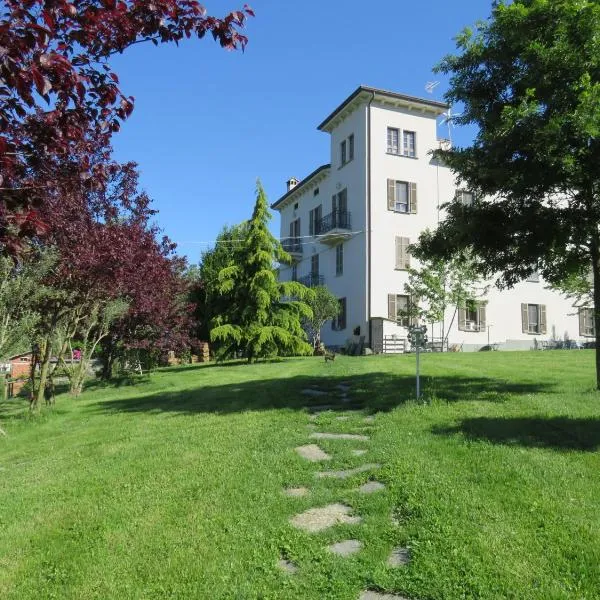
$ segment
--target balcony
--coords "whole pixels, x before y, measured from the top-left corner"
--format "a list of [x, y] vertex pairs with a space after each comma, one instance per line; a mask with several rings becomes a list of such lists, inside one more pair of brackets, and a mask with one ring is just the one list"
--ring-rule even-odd
[[307, 275], [298, 279], [298, 282], [307, 287], [311, 287], [322, 286], [324, 285], [324, 276], [316, 273], [311, 273]]
[[351, 212], [336, 210], [322, 218], [317, 224], [317, 233], [322, 243], [334, 245], [351, 236], [352, 225], [351, 224]]
[[302, 258], [303, 250], [303, 246], [300, 238], [285, 238], [281, 241], [284, 251], [288, 253], [294, 261], [298, 261]]

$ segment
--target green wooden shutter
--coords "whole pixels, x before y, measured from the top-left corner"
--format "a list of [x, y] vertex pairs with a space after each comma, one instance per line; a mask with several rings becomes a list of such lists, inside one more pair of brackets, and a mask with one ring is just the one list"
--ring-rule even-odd
[[417, 213], [417, 183], [409, 183], [409, 212], [413, 214]]
[[402, 253], [403, 253], [402, 238], [400, 237], [395, 237], [395, 269], [402, 269], [404, 264]]
[[578, 310], [579, 326], [579, 335], [584, 337], [585, 333], [585, 317], [586, 309], [584, 308], [579, 308]]
[[547, 322], [546, 315], [546, 305], [540, 305], [538, 306], [539, 312], [539, 333], [542, 334], [546, 334], [547, 329], [546, 322]]
[[528, 305], [523, 303], [521, 304], [522, 326], [522, 332], [525, 333], [529, 333], [529, 328], [528, 309]]
[[313, 236], [315, 234], [314, 225], [314, 209], [311, 209], [309, 213], [309, 235]]
[[397, 320], [396, 299], [396, 295], [394, 294], [388, 294], [388, 319], [395, 321]]
[[479, 330], [481, 331], [485, 331], [486, 329], [486, 305], [482, 303], [480, 303], [478, 307], [478, 312]]
[[458, 328], [461, 332], [466, 330], [466, 309], [464, 308], [459, 307], [458, 310]]
[[289, 237], [292, 238], [294, 237], [294, 223], [293, 220], [290, 224], [289, 231]]
[[301, 219], [299, 218], [298, 217], [297, 222], [295, 236], [295, 237], [300, 238], [301, 236]]
[[388, 210], [395, 210], [395, 181], [391, 179], [387, 179], [387, 194]]
[[337, 210], [337, 194], [333, 194], [335, 195], [332, 195], [332, 212], [334, 212], [334, 214]]
[[410, 244], [410, 239], [405, 237], [404, 236], [401, 240], [403, 256], [403, 263], [404, 267], [403, 268], [408, 270], [410, 267], [410, 254], [408, 248]]

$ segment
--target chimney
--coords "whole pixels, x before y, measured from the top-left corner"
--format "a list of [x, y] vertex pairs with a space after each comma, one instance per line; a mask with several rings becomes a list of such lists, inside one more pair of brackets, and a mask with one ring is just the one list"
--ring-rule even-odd
[[294, 177], [292, 177], [286, 182], [287, 186], [287, 190], [288, 192], [298, 185], [299, 181]]

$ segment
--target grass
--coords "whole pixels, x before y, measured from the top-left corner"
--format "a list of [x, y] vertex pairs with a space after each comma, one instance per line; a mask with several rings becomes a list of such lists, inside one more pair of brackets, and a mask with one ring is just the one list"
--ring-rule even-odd
[[[400, 593], [411, 599], [587, 599], [600, 598], [600, 394], [593, 390], [593, 353], [586, 351], [424, 355], [422, 366], [426, 404], [414, 403], [414, 356], [339, 358], [332, 364], [318, 359], [294, 359], [257, 365], [199, 366], [166, 369], [130, 385], [94, 386], [78, 399], [60, 395], [54, 410], [30, 419], [21, 400], [0, 404], [0, 425], [9, 435], [0, 439], [0, 597], [4, 599], [180, 598], [241, 599], [356, 599], [363, 588]], [[322, 403], [323, 399], [309, 400], [299, 392], [313, 383], [332, 392], [341, 381], [350, 383], [352, 403], [362, 409], [343, 421], [335, 420], [333, 412], [318, 416], [319, 431], [370, 432], [370, 443], [322, 440], [318, 444], [333, 456], [332, 469], [379, 461], [383, 466], [377, 477], [388, 489], [363, 497], [352, 490], [370, 478], [369, 472], [344, 481], [314, 478], [318, 467], [299, 458], [292, 448], [309, 442], [307, 402]], [[345, 502], [364, 518], [362, 524], [336, 527], [318, 534], [307, 534], [290, 527], [289, 518], [300, 511], [333, 502]], [[360, 554], [344, 559], [329, 554], [327, 544], [354, 537], [365, 544]], [[394, 546], [410, 546], [412, 559], [408, 567], [389, 569], [385, 559]], [[282, 487], [304, 485], [312, 489], [308, 498], [283, 497]], [[281, 572], [276, 563], [284, 555], [300, 567], [296, 576]], [[349, 450], [363, 445], [370, 450], [364, 457], [354, 457]], [[373, 424], [363, 422], [368, 414], [376, 415]]]

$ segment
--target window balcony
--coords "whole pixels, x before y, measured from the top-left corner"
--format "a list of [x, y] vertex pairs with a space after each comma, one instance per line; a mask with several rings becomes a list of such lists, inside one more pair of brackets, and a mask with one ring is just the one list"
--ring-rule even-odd
[[347, 238], [350, 237], [352, 228], [351, 221], [351, 213], [347, 211], [336, 210], [322, 218], [317, 224], [316, 232], [322, 243], [334, 245]]
[[293, 260], [297, 261], [301, 259], [303, 254], [303, 247], [302, 242], [300, 238], [284, 238], [281, 242], [284, 250], [290, 255]]
[[298, 282], [307, 287], [311, 287], [322, 286], [324, 285], [324, 276], [316, 273], [311, 273], [307, 275], [298, 279]]

